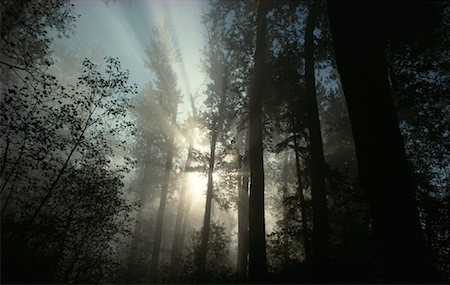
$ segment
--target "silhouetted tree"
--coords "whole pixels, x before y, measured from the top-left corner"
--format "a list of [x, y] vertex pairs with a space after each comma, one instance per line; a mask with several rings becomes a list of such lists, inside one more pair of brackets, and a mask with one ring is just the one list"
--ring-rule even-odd
[[269, 5], [268, 1], [259, 1], [256, 22], [256, 48], [254, 58], [255, 63], [251, 82], [249, 88], [250, 103], [249, 126], [249, 154], [250, 176], [251, 182], [250, 187], [249, 210], [249, 279], [254, 282], [257, 281], [263, 281], [267, 272], [265, 229], [264, 206], [264, 176], [262, 136], [262, 101], [266, 71], [265, 66], [265, 56], [267, 50], [266, 35], [266, 17], [269, 9]]
[[199, 274], [202, 276], [205, 270], [206, 257], [208, 249], [208, 243], [211, 220], [211, 212], [213, 193], [213, 175], [215, 170], [216, 156], [216, 146], [223, 132], [224, 123], [227, 117], [226, 109], [227, 105], [228, 74], [229, 74], [227, 59], [221, 44], [222, 39], [218, 33], [219, 27], [213, 24], [210, 28], [207, 68], [212, 81], [209, 90], [207, 104], [211, 110], [211, 113], [207, 115], [209, 120], [211, 137], [210, 142], [210, 151], [208, 163], [208, 177], [206, 197], [205, 213], [202, 231], [202, 237], [198, 257]]
[[382, 270], [381, 278], [388, 282], [406, 282], [429, 281], [429, 267], [415, 199], [415, 190], [404, 148], [404, 143], [399, 129], [397, 115], [395, 111], [388, 78], [385, 53], [385, 41], [379, 16], [380, 8], [377, 4], [329, 1], [329, 14], [335, 54], [349, 112], [356, 149], [361, 185], [368, 195], [371, 208], [373, 225], [380, 255]]
[[319, 115], [317, 101], [314, 61], [314, 32], [318, 1], [314, 1], [308, 8], [308, 16], [305, 33], [305, 86], [307, 97], [306, 103], [307, 103], [308, 126], [310, 139], [310, 146], [311, 158], [310, 162], [311, 174], [313, 218], [313, 235], [312, 239], [313, 247], [313, 260], [315, 267], [319, 272], [325, 268], [326, 271], [328, 252], [328, 220], [324, 173], [324, 162], [323, 147]]

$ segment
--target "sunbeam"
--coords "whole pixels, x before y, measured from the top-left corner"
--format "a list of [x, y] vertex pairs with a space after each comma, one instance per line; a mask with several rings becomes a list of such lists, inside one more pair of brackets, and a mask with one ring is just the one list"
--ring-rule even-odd
[[188, 284], [431, 283], [449, 283], [448, 209], [450, 172], [449, 139], [450, 112], [448, 96], [449, 77], [449, 1], [390, 1], [362, 1], [191, 0], [0, 0], [0, 148], [1, 284]]

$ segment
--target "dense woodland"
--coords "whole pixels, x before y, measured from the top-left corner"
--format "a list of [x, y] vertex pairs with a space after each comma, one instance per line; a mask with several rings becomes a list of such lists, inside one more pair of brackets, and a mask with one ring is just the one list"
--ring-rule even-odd
[[121, 66], [121, 59], [93, 52], [75, 56], [69, 49], [53, 47], [55, 38], [76, 34], [76, 1], [52, 0], [1, 0], [0, 113], [1, 283], [448, 283], [449, 279], [450, 95], [450, 6], [448, 1], [415, 2], [212, 0], [206, 2], [202, 22], [206, 32], [200, 67], [206, 75], [204, 88], [186, 95], [174, 66], [181, 60], [179, 47], [167, 22], [149, 29], [149, 42], [141, 63], [154, 74], [143, 87], [130, 82], [130, 73]]

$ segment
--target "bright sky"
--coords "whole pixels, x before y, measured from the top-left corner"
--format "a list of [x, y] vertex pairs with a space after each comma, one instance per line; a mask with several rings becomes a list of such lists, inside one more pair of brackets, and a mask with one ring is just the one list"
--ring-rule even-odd
[[182, 62], [174, 67], [178, 75], [179, 88], [184, 96], [184, 103], [180, 106], [181, 112], [190, 111], [189, 99], [188, 94], [196, 92], [203, 83], [205, 76], [200, 69], [201, 51], [204, 46], [204, 34], [201, 22], [201, 16], [207, 8], [205, 1], [197, 0], [140, 0], [120, 1], [82, 0], [74, 1], [76, 13], [81, 15], [76, 24], [77, 28], [74, 35], [67, 39], [61, 39], [57, 42], [76, 52], [84, 51], [88, 48], [95, 48], [99, 47], [104, 50], [106, 56], [118, 57], [124, 69], [130, 69], [131, 81], [137, 83], [140, 90], [147, 83], [152, 80], [151, 72], [144, 66], [144, 51], [149, 42], [152, 28], [167, 21], [171, 24], [182, 56]]

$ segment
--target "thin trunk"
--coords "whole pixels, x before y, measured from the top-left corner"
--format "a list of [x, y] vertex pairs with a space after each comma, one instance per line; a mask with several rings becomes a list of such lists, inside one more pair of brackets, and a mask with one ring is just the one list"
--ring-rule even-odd
[[386, 63], [384, 37], [376, 5], [372, 4], [353, 2], [337, 3], [329, 1], [329, 14], [335, 54], [349, 113], [358, 161], [360, 183], [369, 198], [373, 226], [382, 268], [382, 277], [384, 282], [430, 282], [430, 267], [418, 215], [415, 197], [415, 189], [407, 159], [389, 84]]
[[323, 144], [321, 134], [321, 130], [316, 93], [316, 87], [314, 69], [314, 33], [317, 3], [310, 4], [305, 34], [305, 81], [307, 98], [308, 122], [310, 141], [310, 160], [312, 191], [313, 225], [312, 246], [313, 244], [313, 264], [316, 270], [321, 271], [325, 270], [328, 262], [328, 215], [324, 175], [324, 163]]
[[[181, 251], [180, 253], [182, 254], [185, 238], [187, 230], [187, 226], [189, 222], [189, 218], [192, 205], [193, 204], [189, 201], [186, 206], [185, 215], [184, 219], [182, 221], [181, 231], [180, 233]], [[192, 193], [191, 191], [190, 193]]]
[[214, 132], [212, 137], [211, 144], [209, 164], [208, 175], [208, 182], [207, 187], [206, 200], [204, 220], [202, 231], [201, 242], [199, 251], [198, 264], [199, 275], [203, 277], [205, 270], [206, 260], [208, 248], [208, 242], [210, 229], [211, 213], [212, 204], [213, 182], [213, 178], [215, 159], [215, 151], [217, 139], [217, 134], [218, 133]]
[[264, 91], [265, 73], [265, 54], [267, 49], [266, 40], [266, 18], [268, 10], [269, 1], [259, 1], [256, 22], [256, 48], [254, 58], [255, 64], [249, 92], [250, 98], [249, 144], [250, 173], [251, 179], [249, 205], [249, 278], [251, 282], [261, 282], [265, 281], [267, 270], [265, 230], [264, 205], [264, 174], [263, 157], [262, 134], [262, 99]]
[[165, 171], [161, 188], [160, 204], [158, 209], [156, 225], [155, 232], [155, 237], [152, 250], [152, 254], [150, 266], [150, 277], [151, 281], [156, 281], [159, 261], [160, 252], [164, 219], [165, 210], [167, 201], [168, 192], [168, 188], [170, 180], [170, 176], [172, 168], [173, 158], [174, 139], [170, 137], [169, 148], [167, 153], [165, 167]]
[[240, 169], [240, 175], [238, 175], [238, 240], [237, 271], [240, 277], [243, 279], [247, 276], [248, 255], [248, 230], [249, 224], [248, 217], [249, 219], [248, 206], [249, 201], [248, 192], [248, 181], [249, 183], [248, 174], [249, 174], [248, 167], [248, 157], [247, 150], [242, 158], [239, 154], [238, 162]]
[[186, 206], [188, 182], [190, 170], [192, 165], [193, 157], [193, 148], [191, 144], [188, 150], [188, 154], [185, 166], [184, 173], [184, 177], [182, 187], [180, 193], [180, 198], [178, 206], [178, 210], [177, 214], [175, 227], [173, 240], [171, 254], [171, 260], [170, 262], [173, 269], [176, 269], [176, 260], [181, 257], [183, 244], [182, 235], [182, 228], [183, 220], [186, 219]]
[[211, 218], [212, 199], [213, 191], [213, 178], [215, 162], [215, 155], [216, 145], [223, 128], [224, 120], [225, 119], [226, 103], [227, 76], [225, 75], [221, 85], [221, 94], [217, 124], [216, 123], [214, 129], [212, 133], [210, 151], [209, 167], [208, 172], [208, 180], [206, 198], [205, 212], [204, 221], [198, 259], [198, 270], [201, 277], [204, 275], [205, 270], [206, 260], [208, 249], [208, 243], [210, 230]]
[[[150, 277], [150, 282], [156, 282], [158, 275], [159, 258], [160, 254], [161, 245], [163, 228], [165, 211], [167, 201], [171, 170], [172, 170], [173, 159], [175, 148], [175, 140], [174, 135], [169, 133], [166, 137], [168, 141], [168, 150], [166, 156], [165, 170], [162, 184], [161, 189], [160, 204], [158, 210], [155, 231], [155, 237], [153, 245], [149, 271]], [[174, 97], [173, 105], [171, 105], [168, 111], [170, 115], [170, 120], [168, 123], [172, 125], [175, 128], [177, 124], [178, 98]], [[169, 93], [168, 95], [173, 95]]]
[[[187, 227], [189, 220], [190, 213], [192, 205], [192, 201], [188, 198], [186, 201], [184, 217], [182, 220], [182, 222], [180, 234], [180, 243], [181, 247], [180, 254], [182, 254], [182, 250], [183, 250]], [[190, 100], [192, 111], [192, 117], [194, 121], [194, 125], [197, 118], [197, 110], [195, 106], [195, 102], [194, 98], [191, 94], [190, 96]], [[192, 189], [190, 189], [190, 184], [187, 189], [190, 190], [187, 194], [192, 193]], [[188, 197], [191, 195], [187, 195]]]
[[[290, 219], [292, 218], [290, 215], [291, 211], [290, 210], [291, 204], [287, 203], [289, 198], [289, 189], [288, 185], [289, 175], [289, 154], [286, 150], [284, 153], [284, 160], [282, 176], [283, 183], [282, 190], [282, 208], [283, 214], [282, 231], [286, 231], [286, 232], [290, 230]], [[289, 261], [289, 257], [290, 253], [288, 248], [282, 251], [282, 262], [285, 263]]]
[[294, 137], [294, 147], [295, 155], [296, 171], [298, 183], [297, 188], [297, 194], [299, 198], [300, 202], [300, 209], [302, 226], [303, 246], [304, 246], [305, 260], [304, 262], [307, 263], [311, 261], [311, 248], [309, 240], [309, 231], [307, 221], [305, 198], [303, 192], [302, 173], [300, 165], [300, 158], [298, 142], [297, 137]]

